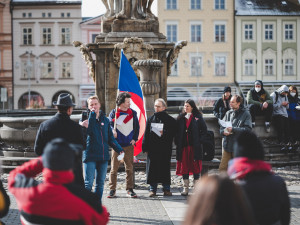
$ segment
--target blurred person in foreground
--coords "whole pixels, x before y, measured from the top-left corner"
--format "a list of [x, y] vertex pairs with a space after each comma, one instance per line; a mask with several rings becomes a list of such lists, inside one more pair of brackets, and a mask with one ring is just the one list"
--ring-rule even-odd
[[264, 161], [264, 155], [265, 155], [262, 143], [254, 133], [250, 131], [242, 131], [237, 137], [234, 147], [234, 159], [229, 162], [228, 174], [231, 179], [235, 179], [237, 183], [241, 186], [249, 200], [251, 206], [255, 217], [256, 224], [263, 225], [288, 225], [290, 221], [290, 203], [286, 185], [284, 180], [280, 177], [273, 174], [271, 170], [271, 165]]
[[181, 193], [182, 196], [187, 196], [189, 191], [189, 175], [193, 173], [194, 181], [194, 185], [198, 179], [199, 180], [202, 167], [203, 150], [202, 143], [202, 139], [203, 135], [207, 132], [207, 127], [205, 122], [201, 113], [198, 109], [195, 103], [192, 99], [187, 99], [184, 104], [184, 111], [178, 116], [177, 121], [176, 135], [175, 139], [176, 149], [176, 158], [177, 162], [176, 169], [176, 175], [182, 176], [183, 182], [183, 190]]
[[[7, 193], [4, 188], [1, 179], [0, 182], [0, 218], [2, 218], [6, 216], [8, 214], [9, 210], [10, 203], [10, 199]], [[0, 160], [0, 172], [2, 172], [1, 169], [1, 164], [2, 164]], [[1, 220], [0, 222], [0, 225], [4, 224]]]
[[195, 188], [193, 198], [190, 197], [183, 225], [255, 225], [251, 209], [244, 194], [239, 186], [237, 185], [224, 174], [219, 175], [204, 176], [198, 183]]
[[226, 112], [230, 110], [230, 105], [229, 105], [231, 97], [231, 87], [227, 86], [226, 88], [225, 86], [222, 97], [215, 102], [213, 110], [213, 114], [214, 114], [216, 118], [221, 119], [225, 116]]
[[162, 183], [163, 188], [164, 196], [171, 196], [172, 194], [170, 190], [171, 178], [170, 168], [171, 164], [172, 147], [173, 141], [176, 131], [176, 120], [166, 112], [166, 102], [160, 98], [155, 100], [154, 107], [155, 112], [147, 121], [146, 128], [143, 140], [142, 148], [143, 152], [147, 152], [147, 183], [150, 184], [150, 190], [149, 197], [153, 197], [156, 196], [157, 188], [158, 183]]
[[[80, 185], [72, 183], [74, 176], [72, 169], [74, 165], [76, 157], [80, 157], [80, 146], [67, 143], [64, 139], [57, 138], [48, 143], [45, 148], [42, 156], [25, 163], [10, 172], [8, 183], [9, 190], [15, 196], [20, 212], [20, 220], [23, 225], [34, 224], [67, 224], [104, 225], [108, 223], [109, 217], [107, 210], [97, 200], [97, 196]], [[43, 173], [43, 181], [39, 181], [34, 179], [39, 173]]]

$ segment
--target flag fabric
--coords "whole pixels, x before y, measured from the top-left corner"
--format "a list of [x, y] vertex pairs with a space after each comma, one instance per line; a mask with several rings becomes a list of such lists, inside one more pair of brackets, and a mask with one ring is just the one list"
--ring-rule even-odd
[[123, 52], [123, 50], [121, 50], [121, 58], [119, 75], [119, 79], [118, 86], [119, 92], [129, 92], [131, 95], [131, 104], [130, 108], [131, 108], [136, 111], [140, 126], [138, 140], [134, 148], [134, 156], [138, 155], [142, 150], [142, 142], [145, 130], [146, 124], [146, 117], [143, 97], [142, 90], [137, 77], [134, 71], [126, 57]]

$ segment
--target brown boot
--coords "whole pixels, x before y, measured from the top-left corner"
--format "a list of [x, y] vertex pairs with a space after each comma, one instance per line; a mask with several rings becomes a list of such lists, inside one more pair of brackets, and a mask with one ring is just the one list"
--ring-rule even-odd
[[189, 191], [189, 179], [183, 179], [183, 191], [181, 193], [182, 196], [187, 196]]
[[164, 192], [164, 196], [172, 196], [172, 192], [165, 190]]

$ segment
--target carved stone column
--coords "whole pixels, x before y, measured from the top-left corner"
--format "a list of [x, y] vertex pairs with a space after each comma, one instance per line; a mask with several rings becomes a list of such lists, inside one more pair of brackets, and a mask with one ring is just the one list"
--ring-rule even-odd
[[157, 77], [157, 73], [161, 68], [164, 64], [159, 60], [149, 59], [147, 60], [139, 60], [134, 63], [134, 66], [139, 70], [140, 74], [140, 83], [144, 96], [145, 105], [146, 107], [147, 117], [153, 115], [154, 109], [153, 110], [154, 105], [155, 95], [159, 93], [160, 91], [160, 86], [156, 81]]

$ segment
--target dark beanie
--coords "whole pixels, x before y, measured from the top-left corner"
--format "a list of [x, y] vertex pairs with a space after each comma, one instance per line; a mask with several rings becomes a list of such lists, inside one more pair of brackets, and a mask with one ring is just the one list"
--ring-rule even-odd
[[241, 132], [237, 135], [233, 148], [234, 150], [234, 157], [246, 157], [253, 160], [264, 160], [264, 151], [263, 146], [261, 142], [256, 135], [251, 131], [246, 130]]
[[68, 142], [61, 138], [56, 138], [49, 142], [44, 149], [44, 152], [42, 156], [43, 166], [51, 170], [60, 171], [72, 169], [74, 165], [76, 153], [76, 145], [69, 144]]
[[227, 85], [224, 89], [223, 93], [230, 92], [231, 92], [231, 87], [228, 86]]

